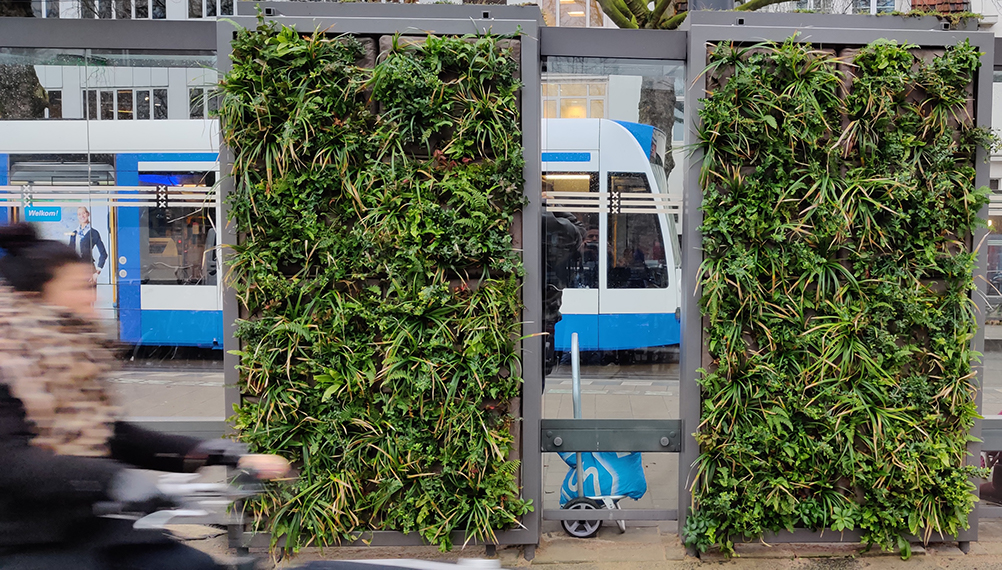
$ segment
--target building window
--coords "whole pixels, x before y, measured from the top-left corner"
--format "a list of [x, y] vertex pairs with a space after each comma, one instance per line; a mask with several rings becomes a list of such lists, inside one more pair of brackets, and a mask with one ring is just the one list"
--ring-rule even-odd
[[195, 87], [189, 89], [189, 118], [194, 119], [208, 119], [214, 117], [218, 109], [219, 104], [218, 95], [213, 94], [212, 88], [208, 87]]
[[855, 0], [854, 5], [856, 15], [857, 14], [871, 14], [892, 13], [895, 9], [895, 0], [876, 0], [875, 2], [871, 2], [871, 0]]
[[117, 120], [134, 120], [134, 110], [133, 106], [134, 98], [134, 94], [132, 90], [117, 90]]
[[115, 116], [114, 109], [114, 92], [110, 91], [100, 91], [100, 120], [114, 120]]
[[136, 109], [136, 120], [149, 120], [151, 117], [150, 111], [151, 107], [150, 98], [151, 94], [149, 90], [137, 90], [135, 95]]
[[48, 93], [48, 100], [49, 102], [47, 110], [47, 118], [54, 119], [58, 119], [62, 118], [62, 94], [60, 90], [50, 90]]
[[604, 27], [604, 15], [597, 0], [542, 0], [540, 6], [546, 25], [562, 27]]
[[202, 88], [189, 88], [189, 118], [194, 119], [202, 119], [205, 115], [205, 104], [204, 106], [205, 90]]
[[[150, 8], [150, 0], [80, 0], [80, 17], [87, 19], [99, 18], [104, 19], [151, 19], [166, 19], [166, 0], [153, 0], [153, 10], [151, 15]], [[59, 0], [41, 0], [48, 3], [50, 7], [54, 4], [57, 13]]]
[[131, 19], [133, 15], [133, 8], [131, 0], [115, 0], [115, 19]]
[[233, 0], [188, 0], [188, 17], [195, 19], [206, 17], [211, 17], [233, 15]]
[[168, 118], [167, 103], [167, 89], [153, 89], [153, 118], [157, 120], [164, 120]]
[[[116, 90], [85, 90], [83, 94], [84, 118], [94, 120], [132, 120], [167, 119], [167, 89], [152, 89], [153, 105], [151, 105], [151, 91], [147, 89], [134, 90], [130, 89], [118, 89]], [[61, 92], [50, 92], [50, 118], [61, 118]], [[60, 117], [53, 117], [53, 93], [57, 93], [59, 103], [58, 112]]]
[[608, 85], [606, 81], [575, 81], [573, 82], [547, 82], [542, 84], [543, 97], [544, 118], [607, 118], [607, 91]]

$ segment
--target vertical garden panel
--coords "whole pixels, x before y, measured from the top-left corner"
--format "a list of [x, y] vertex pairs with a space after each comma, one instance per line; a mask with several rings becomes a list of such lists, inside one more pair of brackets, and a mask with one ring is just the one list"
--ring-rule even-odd
[[[991, 43], [978, 33], [886, 30], [816, 30], [797, 36], [792, 28], [748, 28], [721, 42], [710, 26], [700, 31], [693, 21], [694, 69], [707, 69], [690, 93], [697, 100], [699, 154], [690, 165], [688, 214], [687, 251], [702, 253], [687, 261], [697, 294], [685, 308], [686, 338], [703, 337], [683, 355], [683, 370], [702, 401], [699, 414], [689, 411], [696, 429], [688, 489], [692, 491], [692, 509], [683, 527], [687, 544], [702, 551], [716, 545], [731, 553], [734, 542], [802, 529], [840, 533], [908, 556], [909, 540], [930, 540], [934, 534], [970, 540], [969, 515], [975, 504], [976, 436], [978, 412], [978, 256], [976, 245], [987, 200], [985, 151], [997, 142], [984, 127], [990, 118], [974, 94], [987, 87], [983, 63], [991, 61]], [[758, 44], [742, 37], [776, 39]]]
[[[263, 529], [289, 547], [352, 540], [374, 531], [401, 531], [448, 549], [455, 539], [494, 543], [531, 511], [533, 493], [522, 493], [515, 427], [527, 411], [520, 409], [524, 370], [522, 351], [526, 333], [523, 288], [538, 278], [538, 256], [520, 255], [516, 241], [535, 235], [516, 226], [526, 204], [524, 148], [539, 149], [531, 138], [523, 147], [519, 39], [482, 33], [460, 37], [428, 35], [418, 42], [390, 36], [371, 70], [363, 64], [366, 51], [354, 36], [299, 32], [280, 23], [263, 21], [234, 33], [230, 68], [222, 83], [221, 121], [234, 170], [227, 201], [234, 240], [230, 277], [242, 313], [237, 329], [241, 398], [234, 421], [238, 436], [259, 451], [277, 452], [295, 462], [299, 479], [275, 485], [253, 508]], [[371, 39], [388, 32], [385, 19], [369, 30]], [[443, 23], [421, 27], [454, 33]], [[326, 29], [318, 19], [300, 29]], [[515, 542], [535, 543], [534, 535]]]

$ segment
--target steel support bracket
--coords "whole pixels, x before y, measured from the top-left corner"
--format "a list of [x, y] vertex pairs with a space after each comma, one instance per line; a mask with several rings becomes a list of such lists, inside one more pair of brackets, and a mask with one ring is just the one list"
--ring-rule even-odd
[[676, 453], [682, 451], [682, 420], [604, 419], [541, 419], [540, 443], [542, 452], [665, 452]]

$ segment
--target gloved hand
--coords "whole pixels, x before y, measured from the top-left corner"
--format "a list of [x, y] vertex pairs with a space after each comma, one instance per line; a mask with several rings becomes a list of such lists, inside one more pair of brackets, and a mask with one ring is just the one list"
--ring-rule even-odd
[[225, 439], [204, 440], [199, 444], [189, 453], [189, 457], [196, 458], [204, 460], [204, 465], [210, 466], [219, 465], [234, 467], [239, 463], [241, 457], [248, 454], [248, 450], [247, 446], [241, 443]]
[[118, 503], [122, 512], [151, 513], [162, 509], [176, 507], [178, 502], [161, 492], [155, 480], [147, 473], [134, 469], [123, 469], [114, 476], [109, 487], [108, 494], [111, 500]]

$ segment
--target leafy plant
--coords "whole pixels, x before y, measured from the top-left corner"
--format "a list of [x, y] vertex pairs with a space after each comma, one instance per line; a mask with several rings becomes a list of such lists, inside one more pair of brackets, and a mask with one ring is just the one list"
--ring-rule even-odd
[[240, 30], [233, 42], [233, 68], [222, 81], [220, 112], [225, 142], [235, 155], [229, 217], [243, 237], [230, 261], [230, 277], [246, 316], [238, 324], [242, 400], [233, 419], [240, 438], [256, 450], [290, 458], [299, 473], [295, 481], [279, 483], [251, 507], [259, 526], [292, 549], [309, 544], [331, 544], [370, 529], [414, 532], [448, 550], [452, 531], [465, 530], [470, 540], [493, 541], [495, 530], [512, 527], [532, 506], [520, 498], [511, 426], [520, 412], [511, 405], [522, 389], [517, 344], [520, 328], [522, 267], [510, 234], [514, 216], [522, 209], [522, 148], [516, 99], [518, 66], [499, 37], [428, 38], [423, 44], [403, 46], [399, 39], [373, 70], [356, 66], [364, 48], [352, 37], [302, 33], [261, 20], [257, 28]]
[[684, 529], [686, 543], [703, 551], [715, 545], [732, 554], [734, 540], [757, 538], [767, 531], [799, 528], [861, 531], [864, 543], [909, 554], [907, 536], [954, 535], [965, 527], [975, 499], [971, 479], [984, 473], [967, 463], [969, 432], [977, 416], [973, 364], [979, 356], [969, 348], [977, 325], [973, 302], [975, 257], [971, 236], [988, 191], [974, 186], [976, 148], [996, 145], [993, 135], [974, 125], [971, 86], [981, 55], [966, 41], [931, 59], [918, 57], [916, 47], [881, 40], [838, 57], [791, 38], [787, 42], [741, 46], [722, 44], [712, 48], [699, 130], [702, 150], [703, 224], [702, 311], [707, 323], [704, 340], [711, 364], [701, 371], [702, 408], [692, 512]]

